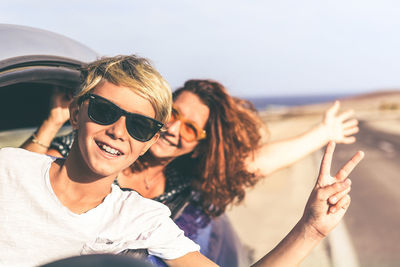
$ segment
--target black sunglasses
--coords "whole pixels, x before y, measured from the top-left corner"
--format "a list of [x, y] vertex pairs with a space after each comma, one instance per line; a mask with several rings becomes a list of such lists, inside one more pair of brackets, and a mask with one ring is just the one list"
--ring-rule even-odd
[[123, 114], [126, 118], [126, 128], [129, 134], [135, 139], [139, 141], [144, 142], [148, 141], [163, 127], [163, 123], [160, 122], [154, 119], [140, 114], [127, 112], [119, 107], [115, 104], [108, 100], [100, 96], [93, 94], [88, 94], [83, 97], [82, 102], [89, 98], [88, 114], [89, 118], [93, 121], [101, 125], [109, 125], [115, 123]]

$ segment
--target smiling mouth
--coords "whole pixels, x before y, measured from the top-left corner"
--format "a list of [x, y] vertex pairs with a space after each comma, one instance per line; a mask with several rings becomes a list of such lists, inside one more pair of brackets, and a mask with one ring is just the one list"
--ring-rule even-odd
[[119, 156], [123, 155], [123, 153], [117, 149], [114, 148], [107, 145], [107, 144], [97, 141], [96, 142], [96, 143], [100, 149], [109, 154], [115, 156]]
[[163, 135], [162, 136], [161, 134], [160, 139], [163, 143], [168, 145], [171, 146], [177, 147], [178, 145], [173, 143], [167, 139], [165, 134]]

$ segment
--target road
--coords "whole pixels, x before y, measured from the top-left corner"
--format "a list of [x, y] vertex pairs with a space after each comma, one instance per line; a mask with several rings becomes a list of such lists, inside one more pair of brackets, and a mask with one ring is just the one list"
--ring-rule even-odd
[[400, 136], [397, 136], [381, 133], [371, 129], [361, 122], [360, 125], [360, 132], [357, 136], [358, 141], [352, 145], [338, 145], [334, 156], [333, 173], [348, 159], [358, 150], [363, 150], [366, 155], [364, 159], [351, 175], [352, 183], [352, 193], [351, 191], [352, 202], [348, 212], [345, 218], [345, 222], [356, 253], [360, 267], [396, 267], [400, 266], [400, 148]]

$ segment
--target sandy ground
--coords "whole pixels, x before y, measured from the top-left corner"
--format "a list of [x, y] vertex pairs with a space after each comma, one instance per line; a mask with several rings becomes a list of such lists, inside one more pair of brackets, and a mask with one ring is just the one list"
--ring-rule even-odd
[[[231, 208], [228, 212], [234, 226], [243, 242], [254, 250], [254, 258], [258, 259], [278, 244], [281, 239], [285, 236], [296, 223], [301, 216], [308, 196], [314, 185], [322, 156], [322, 151], [317, 151], [288, 168], [277, 172], [263, 180], [252, 189], [248, 190], [245, 201], [240, 205]], [[400, 92], [373, 94], [341, 101], [342, 110], [355, 109], [356, 117], [364, 123], [377, 130], [400, 135]], [[266, 122], [271, 133], [271, 141], [295, 136], [307, 130], [321, 121], [324, 110], [329, 107], [330, 103], [282, 109], [276, 108], [260, 112]], [[338, 266], [332, 258], [332, 249], [333, 241], [339, 235], [344, 235], [341, 229], [345, 231], [345, 226], [341, 227], [337, 232], [341, 231], [341, 233], [325, 239], [305, 260], [301, 266], [321, 267]], [[351, 255], [337, 255], [333, 257], [351, 257]]]

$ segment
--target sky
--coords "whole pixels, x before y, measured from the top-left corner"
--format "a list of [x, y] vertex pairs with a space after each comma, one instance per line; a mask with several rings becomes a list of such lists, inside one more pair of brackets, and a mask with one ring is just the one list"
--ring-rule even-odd
[[19, 24], [48, 30], [59, 33], [81, 42], [103, 55], [136, 54], [150, 59], [174, 89], [190, 78], [212, 79], [222, 82], [235, 96], [285, 96], [319, 94], [354, 94], [400, 88], [400, 1], [377, 0], [301, 0], [200, 0], [154, 0], [150, 1], [128, 0], [67, 0], [0, 0], [0, 23]]

